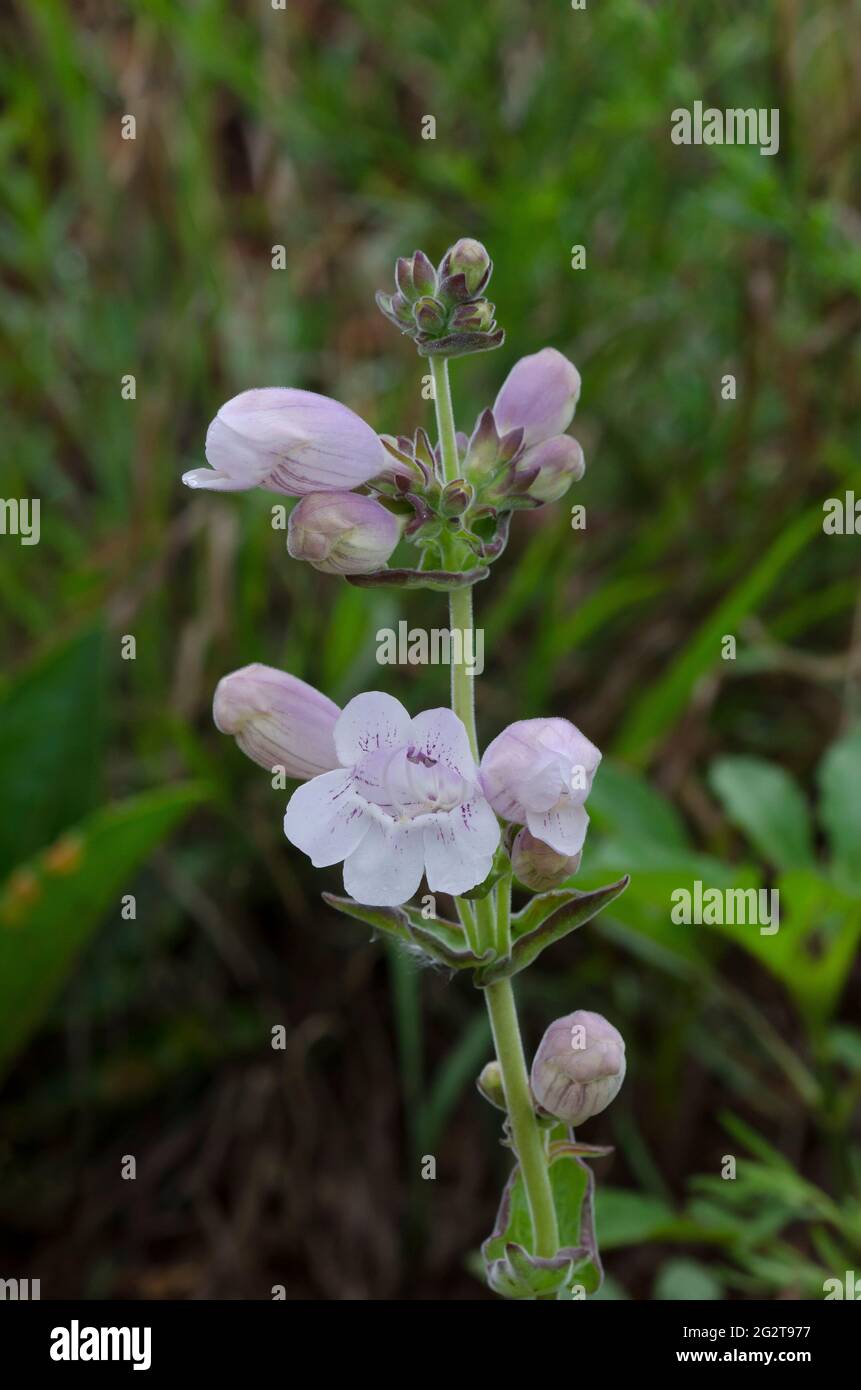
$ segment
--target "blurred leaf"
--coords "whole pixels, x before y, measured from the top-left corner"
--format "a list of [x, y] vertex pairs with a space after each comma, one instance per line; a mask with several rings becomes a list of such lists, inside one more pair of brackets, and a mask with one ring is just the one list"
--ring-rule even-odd
[[732, 823], [746, 834], [751, 843], [769, 864], [788, 869], [802, 868], [813, 863], [811, 819], [803, 792], [789, 774], [776, 764], [750, 757], [725, 757], [713, 763], [709, 773], [709, 781]]
[[861, 728], [856, 728], [850, 734], [831, 745], [821, 762], [818, 774], [821, 794], [820, 816], [828, 837], [834, 869], [845, 882], [861, 889]]
[[613, 1188], [602, 1185], [598, 1189], [596, 1204], [596, 1224], [599, 1242], [604, 1250], [643, 1243], [666, 1235], [673, 1227], [677, 1219], [671, 1207], [660, 1198], [630, 1190]]
[[438, 1067], [421, 1110], [421, 1129], [422, 1143], [430, 1151], [437, 1144], [448, 1120], [464, 1089], [480, 1070], [480, 1064], [491, 1042], [490, 1028], [487, 1016], [479, 1012], [472, 1020]]
[[0, 876], [31, 855], [92, 808], [97, 798], [104, 730], [103, 717], [104, 678], [103, 637], [99, 632], [88, 632], [38, 658], [23, 674], [14, 678], [0, 690], [0, 778], [3, 788], [3, 814], [0, 820]]
[[710, 1269], [695, 1261], [687, 1259], [675, 1259], [667, 1262], [660, 1271], [654, 1285], [652, 1297], [657, 1300], [688, 1301], [710, 1301], [719, 1300], [724, 1296], [721, 1284]]
[[786, 568], [815, 532], [821, 529], [822, 517], [821, 507], [816, 505], [782, 529], [760, 560], [719, 604], [662, 677], [647, 689], [626, 719], [615, 748], [616, 754], [642, 766], [649, 761], [660, 741], [665, 738], [685, 710], [698, 682], [721, 664], [721, 637], [737, 630], [745, 617], [756, 610]]
[[861, 940], [861, 899], [845, 895], [834, 883], [810, 869], [783, 873], [774, 891], [778, 895], [779, 907], [777, 930], [748, 923], [709, 923], [707, 929], [734, 940], [757, 958], [763, 966], [784, 983], [809, 1024], [818, 1024], [829, 1019], [837, 1005]]
[[111, 908], [119, 925], [122, 896], [129, 891], [135, 870], [167, 836], [179, 820], [204, 797], [202, 788], [195, 783], [141, 795], [96, 812], [31, 862], [18, 868], [0, 889], [0, 1069], [26, 1043], [62, 987], [82, 951]]
[[588, 807], [598, 826], [605, 828], [622, 842], [655, 842], [672, 849], [687, 849], [690, 841], [684, 822], [674, 806], [652, 787], [641, 773], [612, 759], [605, 759], [601, 764], [590, 793]]

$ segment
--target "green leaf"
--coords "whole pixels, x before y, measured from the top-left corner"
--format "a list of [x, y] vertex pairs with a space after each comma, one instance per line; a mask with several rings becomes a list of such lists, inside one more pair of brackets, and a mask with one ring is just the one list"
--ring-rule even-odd
[[597, 1196], [597, 1226], [603, 1248], [607, 1249], [639, 1244], [662, 1238], [673, 1226], [676, 1218], [672, 1209], [663, 1199], [636, 1191], [602, 1186]]
[[549, 1174], [559, 1230], [560, 1250], [552, 1257], [539, 1257], [531, 1254], [532, 1231], [526, 1196], [519, 1165], [514, 1168], [504, 1189], [494, 1230], [481, 1247], [489, 1286], [501, 1296], [516, 1299], [532, 1299], [553, 1294], [560, 1299], [568, 1298], [573, 1287], [580, 1286], [588, 1294], [596, 1293], [603, 1276], [594, 1229], [594, 1178], [590, 1168], [576, 1155], [558, 1145], [549, 1157]]
[[160, 791], [147, 793], [96, 812], [8, 878], [0, 891], [0, 1070], [5, 1067], [33, 1033], [69, 975], [80, 954], [109, 909], [119, 921], [120, 897], [129, 890], [132, 875], [181, 818], [204, 797], [203, 788], [196, 783]]
[[709, 781], [732, 823], [746, 834], [751, 843], [769, 864], [785, 869], [802, 868], [813, 864], [811, 819], [804, 794], [790, 774], [777, 764], [750, 757], [725, 757], [713, 763], [709, 773]]
[[350, 898], [341, 897], [324, 891], [321, 896], [327, 904], [343, 914], [371, 926], [375, 931], [397, 938], [409, 945], [413, 944], [408, 921], [404, 913], [400, 908], [386, 907], [374, 907], [359, 903]]
[[377, 930], [398, 938], [406, 944], [421, 949], [434, 960], [452, 970], [471, 968], [485, 963], [494, 954], [490, 948], [482, 956], [476, 956], [468, 945], [465, 934], [460, 926], [434, 917], [424, 919], [419, 909], [406, 905], [399, 907], [372, 907], [328, 893], [323, 893], [323, 898], [328, 904], [344, 914], [366, 923]]
[[104, 670], [102, 634], [90, 631], [40, 657], [25, 673], [5, 685], [0, 693], [0, 778], [3, 788], [3, 813], [0, 819], [0, 876], [49, 843], [64, 828], [75, 823], [96, 805], [103, 735]]
[[822, 528], [822, 507], [818, 505], [804, 512], [791, 523], [780, 528], [773, 543], [726, 597], [721, 600], [659, 680], [650, 684], [626, 720], [614, 750], [616, 754], [641, 766], [649, 761], [659, 744], [670, 732], [685, 711], [699, 681], [721, 665], [721, 639], [724, 634], [735, 632], [747, 614], [755, 612], [795, 557]]
[[861, 887], [861, 749], [861, 727], [857, 727], [845, 737], [834, 743], [825, 754], [818, 770], [820, 793], [820, 816], [828, 838], [834, 869], [842, 881], [854, 887]]
[[533, 930], [515, 939], [509, 959], [498, 959], [476, 973], [476, 985], [483, 987], [515, 975], [527, 967], [549, 946], [590, 920], [624, 891], [630, 880], [626, 875], [614, 883], [590, 892], [570, 892], [566, 894], [567, 900]]
[[723, 1299], [723, 1290], [719, 1281], [708, 1267], [694, 1260], [680, 1258], [669, 1261], [658, 1274], [652, 1297], [657, 1300], [686, 1301], [713, 1301]]
[[690, 841], [683, 819], [670, 802], [651, 786], [644, 776], [632, 768], [611, 759], [604, 759], [601, 764], [589, 795], [589, 811], [597, 827], [609, 830], [622, 844], [655, 842], [672, 849], [683, 850], [689, 847]]

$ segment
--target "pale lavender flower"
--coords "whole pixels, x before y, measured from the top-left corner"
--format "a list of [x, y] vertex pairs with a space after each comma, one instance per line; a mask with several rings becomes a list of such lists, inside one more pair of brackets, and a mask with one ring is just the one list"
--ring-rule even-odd
[[556, 502], [565, 494], [572, 483], [581, 479], [586, 469], [581, 445], [572, 437], [567, 435], [559, 435], [540, 443], [526, 451], [515, 467], [516, 476], [537, 467], [538, 472], [527, 488], [527, 494], [544, 503]]
[[433, 709], [411, 718], [400, 702], [385, 693], [371, 692], [354, 697], [345, 708], [335, 727], [335, 744], [341, 766], [295, 790], [283, 821], [286, 837], [320, 867], [344, 861], [344, 888], [354, 899], [370, 905], [391, 906], [407, 902], [417, 891], [424, 872], [431, 890], [461, 895], [488, 876], [500, 835], [498, 823], [482, 792], [466, 731], [460, 719], [450, 709]]
[[256, 487], [296, 497], [314, 492], [350, 490], [367, 482], [386, 467], [386, 455], [376, 433], [357, 414], [339, 402], [319, 394], [295, 388], [264, 388], [246, 391], [226, 402], [208, 427], [205, 450], [209, 468], [196, 468], [183, 475], [183, 482], [190, 487], [221, 491], [239, 491]]
[[557, 350], [547, 347], [535, 354], [521, 358], [510, 371], [496, 398], [493, 414], [500, 436], [519, 427], [524, 429], [524, 445], [528, 451], [535, 445], [563, 433], [571, 422], [580, 393], [581, 379], [576, 367]]
[[618, 1030], [599, 1014], [588, 1011], [580, 1010], [553, 1022], [544, 1034], [534, 1059], [531, 1072], [531, 1086], [536, 1101], [548, 1113], [575, 1127], [604, 1110], [618, 1094], [625, 1077], [626, 1065], [624, 1040]]
[[241, 668], [220, 680], [213, 698], [213, 718], [220, 731], [233, 736], [241, 750], [254, 761], [268, 770], [283, 767], [287, 776], [304, 780], [316, 777], [338, 766], [333, 733], [341, 711], [337, 705], [316, 689], [290, 674], [259, 663]]
[[591, 788], [593, 778], [602, 754], [573, 724], [563, 718], [539, 718], [512, 723], [487, 747], [481, 762], [481, 780], [484, 793], [494, 810], [504, 819], [527, 826], [532, 834], [561, 855], [576, 855], [582, 848], [590, 820], [583, 806]]
[[397, 516], [372, 497], [352, 492], [319, 492], [304, 496], [289, 515], [287, 547], [292, 558], [305, 560], [322, 572], [346, 575], [373, 572], [383, 567], [398, 544], [405, 519]]

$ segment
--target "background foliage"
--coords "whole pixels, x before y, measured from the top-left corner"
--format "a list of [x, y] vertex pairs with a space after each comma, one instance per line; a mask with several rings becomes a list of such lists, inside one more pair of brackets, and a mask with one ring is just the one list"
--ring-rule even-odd
[[[226, 498], [185, 494], [178, 477], [201, 462], [205, 426], [223, 399], [252, 385], [297, 384], [342, 398], [383, 432], [430, 422], [416, 359], [372, 305], [396, 255], [422, 246], [435, 260], [459, 234], [483, 238], [497, 262], [491, 292], [509, 337], [502, 351], [455, 366], [457, 420], [468, 429], [516, 357], [550, 343], [575, 359], [585, 379], [577, 430], [587, 456], [585, 533], [571, 531], [566, 503], [517, 518], [511, 548], [476, 597], [489, 660], [477, 693], [484, 741], [513, 718], [551, 712], [573, 718], [605, 751], [582, 876], [587, 887], [630, 869], [629, 893], [520, 981], [531, 1044], [550, 1017], [582, 1006], [606, 1013], [628, 1039], [629, 1078], [617, 1103], [585, 1136], [616, 1151], [597, 1163], [598, 1227], [612, 1297], [813, 1297], [861, 1259], [861, 973], [861, 628], [857, 536], [823, 536], [822, 501], [861, 486], [861, 223], [858, 212], [861, 8], [856, 0], [652, 4], [434, 0], [291, 0], [283, 13], [261, 0], [19, 0], [3, 14], [2, 198], [3, 496], [42, 499], [41, 544], [0, 536], [0, 775], [0, 1060], [5, 1074], [0, 1164], [1, 1274], [42, 1277], [43, 1296], [266, 1297], [276, 1281], [293, 1297], [484, 1297], [465, 1256], [488, 1234], [507, 1165], [494, 1117], [471, 1089], [490, 1046], [477, 997], [373, 945], [318, 900], [323, 881], [281, 839], [283, 797], [211, 727], [210, 696], [220, 674], [255, 659], [292, 670], [342, 702], [364, 687], [390, 688], [414, 709], [446, 699], [443, 670], [376, 666], [375, 631], [398, 620], [443, 625], [438, 595], [360, 592], [288, 561], [265, 494]], [[713, 886], [779, 885], [784, 916], [780, 934], [671, 925], [670, 892], [700, 879]], [[671, 145], [669, 113], [691, 103], [780, 109], [780, 153]], [[437, 1156], [437, 1182], [420, 1181], [420, 1155]], [[119, 1179], [122, 1154], [137, 1156], [136, 1183]], [[720, 400], [724, 373], [738, 376], [738, 400]], [[268, 1047], [273, 1025], [287, 1026], [286, 1053]], [[737, 635], [737, 660], [719, 659], [725, 633]], [[119, 138], [124, 113], [136, 114], [137, 140]], [[571, 270], [571, 246], [587, 247], [588, 269]], [[436, 116], [437, 140], [420, 139], [422, 115]], [[286, 246], [287, 271], [270, 269], [274, 244]], [[725, 1154], [738, 1161], [736, 1182], [720, 1179]], [[125, 373], [136, 376], [136, 401], [120, 398]], [[136, 637], [136, 661], [120, 659], [125, 634]]]

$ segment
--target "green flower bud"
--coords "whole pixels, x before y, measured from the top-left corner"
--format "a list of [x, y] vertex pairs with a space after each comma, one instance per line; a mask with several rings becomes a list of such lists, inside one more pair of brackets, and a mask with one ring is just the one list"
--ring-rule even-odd
[[491, 1104], [503, 1111], [507, 1109], [505, 1100], [501, 1069], [497, 1061], [493, 1060], [485, 1065], [476, 1081], [477, 1088], [482, 1096]]
[[486, 249], [479, 241], [469, 238], [461, 238], [448, 250], [440, 265], [440, 279], [448, 279], [463, 275], [467, 297], [472, 297], [480, 293], [489, 281], [492, 269], [492, 262]]
[[488, 332], [492, 331], [495, 323], [494, 315], [496, 306], [484, 299], [463, 304], [458, 305], [451, 315], [450, 326], [453, 331], [473, 331]]
[[469, 507], [474, 499], [475, 494], [474, 489], [469, 483], [462, 479], [456, 479], [445, 486], [442, 492], [440, 502], [440, 509], [444, 515], [451, 517], [461, 516]]
[[446, 325], [446, 312], [444, 306], [436, 299], [431, 296], [424, 296], [417, 300], [413, 308], [412, 312], [415, 323], [422, 332], [434, 334], [440, 332]]

